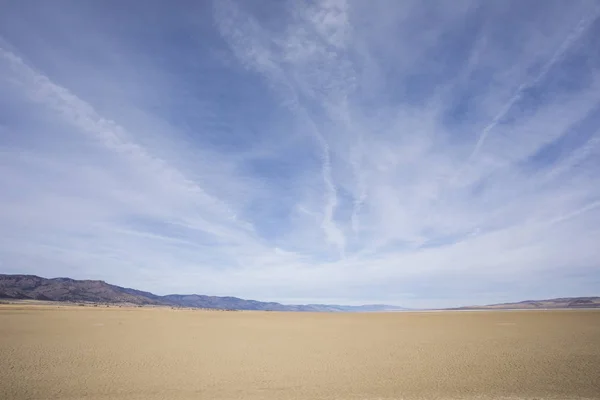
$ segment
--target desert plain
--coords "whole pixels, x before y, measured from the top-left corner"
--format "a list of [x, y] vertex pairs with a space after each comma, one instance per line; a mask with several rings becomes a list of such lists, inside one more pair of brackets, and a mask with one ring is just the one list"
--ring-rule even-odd
[[353, 314], [331, 313], [228, 312], [155, 308], [89, 307], [45, 305], [0, 305], [0, 399], [175, 399], [304, 399], [308, 400], [479, 399], [600, 399], [600, 310], [362, 313]]

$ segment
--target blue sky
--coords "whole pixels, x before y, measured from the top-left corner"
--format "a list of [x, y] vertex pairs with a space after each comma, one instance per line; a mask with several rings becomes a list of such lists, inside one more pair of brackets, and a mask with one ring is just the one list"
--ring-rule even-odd
[[203, 293], [296, 303], [385, 303], [416, 307], [446, 306], [562, 296], [597, 295], [600, 284], [600, 11], [597, 1], [422, 2], [418, 1], [179, 1], [15, 1], [0, 1], [0, 271], [102, 280], [159, 293]]

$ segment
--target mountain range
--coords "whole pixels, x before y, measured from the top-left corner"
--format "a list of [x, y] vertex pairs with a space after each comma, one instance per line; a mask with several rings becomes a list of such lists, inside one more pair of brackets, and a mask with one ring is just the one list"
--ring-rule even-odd
[[162, 296], [148, 292], [117, 286], [98, 280], [77, 280], [69, 278], [56, 278], [48, 279], [33, 275], [8, 275], [0, 274], [0, 298], [6, 299], [56, 301], [78, 303], [93, 303], [145, 305], [236, 310], [293, 311], [332, 312], [361, 312], [384, 311], [399, 311], [405, 308], [388, 305], [369, 305], [353, 306], [318, 304], [296, 305], [286, 305], [274, 302], [264, 302], [231, 297], [210, 296], [194, 294], [185, 295], [173, 294]]
[[480, 309], [484, 310], [503, 309], [543, 309], [588, 308], [600, 308], [600, 297], [570, 297], [566, 298], [558, 298], [542, 300], [527, 300], [519, 302], [494, 304], [481, 306], [473, 306], [454, 308], [456, 310], [476, 310]]
[[[69, 278], [56, 278], [48, 279], [33, 275], [10, 275], [0, 274], [0, 299], [56, 301], [62, 302], [140, 305], [233, 310], [294, 311], [323, 312], [351, 312], [400, 311], [409, 309], [392, 305], [376, 304], [355, 306], [322, 304], [288, 305], [275, 302], [264, 302], [233, 297], [212, 296], [193, 294], [171, 294], [162, 296], [139, 290], [117, 286], [98, 280], [77, 280]], [[519, 302], [452, 308], [452, 310], [534, 309], [593, 308], [600, 308], [600, 297], [571, 297], [542, 300], [528, 300]]]

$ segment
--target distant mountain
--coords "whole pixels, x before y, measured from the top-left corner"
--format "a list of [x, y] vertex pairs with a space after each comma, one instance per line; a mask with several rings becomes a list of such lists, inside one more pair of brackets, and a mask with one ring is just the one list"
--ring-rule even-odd
[[76, 280], [68, 278], [60, 278], [48, 279], [32, 275], [0, 275], [0, 298], [27, 299], [54, 301], [81, 302], [96, 302], [127, 303], [139, 305], [157, 305], [161, 304], [157, 296], [147, 293], [119, 287], [95, 280]]
[[[286, 305], [274, 302], [264, 302], [233, 297], [225, 297], [191, 294], [187, 295], [175, 294], [161, 296], [148, 292], [112, 285], [100, 280], [78, 280], [67, 278], [57, 278], [49, 279], [31, 275], [8, 275], [0, 274], [0, 299], [25, 299], [82, 303], [99, 303], [164, 306], [195, 308], [239, 310], [288, 311], [323, 312], [379, 312], [408, 310], [402, 307], [378, 304], [354, 306], [321, 304], [293, 305]], [[518, 302], [453, 308], [453, 310], [533, 309], [550, 309], [567, 308], [571, 309], [592, 308], [600, 308], [600, 297], [576, 297], [541, 300], [529, 300]]]
[[274, 302], [263, 302], [232, 297], [207, 296], [194, 294], [186, 295], [174, 294], [163, 296], [156, 295], [151, 293], [109, 284], [103, 281], [95, 280], [76, 280], [68, 278], [57, 278], [49, 279], [31, 275], [6, 275], [0, 274], [0, 298], [11, 299], [28, 299], [50, 301], [104, 303], [142, 305], [156, 305], [195, 308], [242, 310], [287, 311], [340, 312], [398, 311], [404, 308], [387, 305], [373, 305], [351, 306], [314, 304], [304, 305], [285, 305]]
[[459, 310], [496, 309], [562, 309], [566, 308], [570, 309], [593, 308], [600, 308], [600, 297], [575, 297], [571, 298], [559, 298], [543, 300], [527, 300], [519, 302], [509, 303], [504, 303], [481, 306], [473, 306], [454, 308]]

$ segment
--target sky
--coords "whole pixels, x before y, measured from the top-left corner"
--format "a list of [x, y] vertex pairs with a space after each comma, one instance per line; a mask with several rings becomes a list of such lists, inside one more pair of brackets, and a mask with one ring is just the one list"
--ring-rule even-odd
[[566, 296], [600, 295], [600, 5], [595, 1], [342, 1], [244, 1], [0, 0], [0, 272], [96, 279], [161, 294], [188, 293], [232, 296], [285, 303], [390, 304], [412, 307], [440, 307]]

